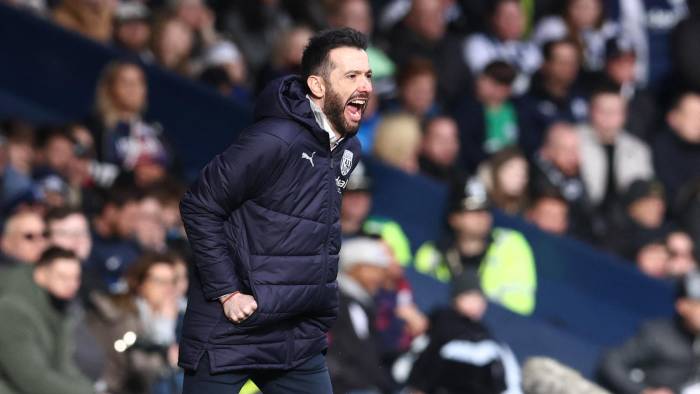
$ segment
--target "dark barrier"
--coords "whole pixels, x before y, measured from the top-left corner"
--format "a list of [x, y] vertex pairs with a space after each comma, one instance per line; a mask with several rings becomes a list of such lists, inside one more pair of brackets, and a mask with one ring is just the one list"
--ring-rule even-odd
[[[21, 11], [0, 4], [0, 116], [19, 117], [39, 122], [53, 122], [84, 119], [91, 112], [96, 81], [103, 66], [112, 60], [120, 58], [120, 51], [99, 44]], [[223, 150], [234, 138], [238, 131], [250, 123], [250, 116], [243, 110], [214, 92], [195, 83], [153, 66], [146, 66], [149, 86], [149, 105], [146, 118], [162, 123], [167, 136], [174, 142], [175, 150], [182, 157], [187, 176], [191, 178], [215, 154]]]

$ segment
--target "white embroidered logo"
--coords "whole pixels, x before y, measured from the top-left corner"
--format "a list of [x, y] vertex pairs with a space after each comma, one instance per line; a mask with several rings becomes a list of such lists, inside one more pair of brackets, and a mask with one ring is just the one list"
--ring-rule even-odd
[[304, 159], [308, 160], [312, 166], [313, 167], [315, 167], [313, 160], [313, 158], [316, 152], [314, 151], [310, 157], [307, 153], [303, 152], [301, 158]]
[[345, 150], [342, 158], [341, 167], [341, 174], [342, 176], [346, 176], [350, 171], [352, 166], [353, 154], [350, 150]]

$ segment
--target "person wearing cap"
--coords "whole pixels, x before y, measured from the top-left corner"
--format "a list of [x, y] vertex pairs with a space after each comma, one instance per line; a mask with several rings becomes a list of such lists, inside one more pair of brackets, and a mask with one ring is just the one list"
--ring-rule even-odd
[[341, 229], [344, 239], [366, 235], [378, 237], [389, 247], [392, 254], [392, 263], [382, 287], [375, 297], [375, 301], [378, 305], [377, 315], [381, 323], [377, 326], [381, 355], [386, 364], [391, 364], [394, 358], [408, 348], [412, 337], [422, 334], [427, 326], [427, 319], [415, 304], [412, 287], [404, 274], [403, 267], [410, 265], [412, 257], [410, 242], [399, 224], [389, 219], [375, 216], [368, 216], [371, 206], [371, 194], [372, 180], [363, 162], [359, 162], [348, 181], [341, 207]]
[[678, 283], [674, 317], [651, 321], [643, 324], [639, 332], [620, 346], [610, 349], [603, 358], [600, 370], [603, 380], [615, 394], [656, 394], [693, 393], [700, 389], [700, 380], [697, 371], [699, 359], [697, 344], [700, 333], [700, 272], [696, 270], [688, 274]]
[[381, 360], [376, 344], [377, 338], [375, 328], [375, 308], [374, 297], [384, 283], [392, 258], [388, 248], [382, 241], [367, 237], [357, 237], [344, 242], [340, 254], [338, 284], [340, 292], [339, 301], [338, 319], [329, 334], [329, 344], [328, 361], [334, 392], [341, 393], [364, 390], [370, 393], [391, 391], [393, 383], [387, 371], [381, 367]]
[[521, 102], [516, 100], [512, 99], [512, 85], [517, 75], [517, 70], [505, 61], [495, 60], [486, 65], [476, 78], [474, 86], [474, 94], [466, 95], [458, 104], [453, 112], [454, 118], [458, 125], [460, 134], [460, 158], [462, 166], [468, 173], [473, 173], [481, 162], [497, 151], [505, 147], [519, 143], [520, 138], [527, 137], [529, 128], [526, 121], [530, 118]]
[[666, 212], [666, 204], [664, 187], [658, 180], [637, 180], [631, 184], [622, 197], [623, 211], [620, 218], [611, 218], [613, 224], [610, 231], [615, 237], [608, 237], [607, 244], [609, 249], [630, 260], [635, 260], [639, 251], [647, 244], [664, 239], [671, 229], [671, 225], [665, 220]]
[[469, 268], [478, 270], [484, 293], [490, 300], [500, 304], [514, 312], [525, 315], [531, 314], [535, 307], [535, 297], [537, 282], [534, 256], [531, 248], [523, 234], [517, 231], [493, 226], [493, 217], [490, 211], [491, 206], [484, 184], [472, 177], [463, 186], [455, 190], [447, 220], [451, 233], [449, 237], [437, 242], [429, 241], [422, 245], [416, 253], [414, 264], [416, 271], [446, 283]]
[[625, 129], [638, 137], [648, 141], [655, 135], [658, 130], [660, 119], [655, 96], [650, 90], [642, 86], [638, 80], [637, 53], [633, 43], [625, 34], [609, 39], [605, 45], [605, 66], [600, 72], [589, 76], [591, 87], [603, 83], [612, 83], [618, 87], [622, 96], [627, 100], [627, 117]]
[[154, 57], [149, 48], [151, 36], [150, 15], [150, 11], [144, 3], [139, 1], [125, 1], [119, 3], [114, 14], [114, 20], [113, 43], [118, 47], [138, 56], [141, 60], [149, 63], [154, 61]]
[[466, 269], [453, 280], [450, 288], [451, 305], [435, 312], [431, 315], [427, 346], [420, 354], [413, 365], [408, 379], [409, 393], [439, 393], [454, 394], [461, 393], [480, 394], [519, 393], [519, 371], [518, 364], [508, 346], [495, 340], [486, 326], [481, 323], [482, 318], [488, 308], [488, 304], [481, 289], [479, 276], [475, 269]]

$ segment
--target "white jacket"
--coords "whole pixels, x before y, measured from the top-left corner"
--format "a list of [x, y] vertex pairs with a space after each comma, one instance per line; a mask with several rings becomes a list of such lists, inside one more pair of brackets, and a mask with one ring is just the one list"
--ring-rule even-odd
[[[641, 140], [623, 130], [617, 137], [615, 141], [614, 165], [614, 171], [616, 179], [616, 189], [617, 193], [623, 193], [632, 182], [639, 179], [649, 179], [654, 176], [651, 153], [647, 145]], [[599, 141], [595, 131], [588, 125], [579, 126], [581, 165], [581, 174], [591, 202], [596, 206], [601, 203], [605, 195], [605, 188], [607, 184], [607, 158], [604, 147]]]

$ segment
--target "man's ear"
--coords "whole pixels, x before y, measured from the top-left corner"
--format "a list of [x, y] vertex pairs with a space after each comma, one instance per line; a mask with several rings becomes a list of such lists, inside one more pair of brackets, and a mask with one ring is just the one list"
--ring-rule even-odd
[[324, 79], [317, 75], [310, 75], [307, 79], [307, 85], [311, 93], [315, 98], [320, 99], [325, 96], [325, 85], [323, 80]]

